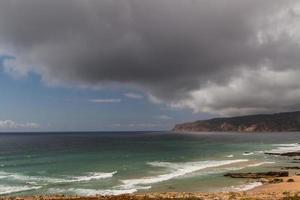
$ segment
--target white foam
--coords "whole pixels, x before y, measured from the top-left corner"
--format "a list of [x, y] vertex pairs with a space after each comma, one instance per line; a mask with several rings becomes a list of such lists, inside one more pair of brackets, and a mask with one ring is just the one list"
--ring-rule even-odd
[[230, 158], [234, 157], [234, 155], [228, 155], [225, 157]]
[[100, 172], [96, 172], [90, 173], [86, 176], [82, 176], [74, 177], [70, 180], [64, 180], [64, 182], [74, 182], [89, 181], [93, 180], [104, 179], [114, 177], [112, 176], [118, 172], [116, 171], [107, 173]]
[[119, 190], [115, 189], [117, 190], [111, 189], [113, 190], [102, 190], [92, 189], [76, 188], [62, 189], [54, 188], [50, 188], [48, 191], [49, 193], [54, 194], [61, 194], [70, 193], [78, 195], [86, 196], [103, 195], [115, 195], [128, 194], [132, 193], [137, 192], [137, 189]]
[[251, 152], [244, 152], [243, 155], [246, 156], [253, 155], [255, 153]]
[[11, 174], [6, 177], [8, 178], [21, 181], [30, 182], [41, 182], [54, 183], [64, 180], [62, 179], [56, 178], [44, 177], [28, 176], [20, 174]]
[[176, 178], [188, 174], [204, 169], [213, 167], [217, 167], [241, 162], [245, 162], [249, 160], [243, 159], [239, 159], [241, 160], [234, 160], [212, 161], [206, 161], [192, 162], [180, 163], [158, 162], [152, 162], [148, 163], [149, 165], [157, 167], [163, 167], [168, 168], [171, 172], [169, 173], [155, 176], [139, 178], [137, 179], [132, 179], [122, 180], [123, 185], [123, 188], [133, 188], [139, 185], [147, 185], [161, 182]]
[[228, 192], [230, 191], [235, 192], [247, 191], [253, 189], [262, 185], [264, 185], [260, 182], [251, 182], [253, 183], [249, 183], [237, 186], [233, 186], [225, 189], [225, 191], [229, 191]]
[[264, 151], [255, 151], [255, 152], [260, 154], [264, 153]]
[[289, 144], [273, 144], [273, 146], [277, 146], [286, 147], [292, 147], [299, 146], [299, 144], [297, 143], [291, 143]]
[[41, 186], [36, 186], [32, 187], [26, 186], [14, 186], [0, 185], [0, 195], [9, 194], [19, 192], [34, 190], [41, 188]]
[[291, 143], [293, 144], [275, 144], [272, 146], [276, 146], [278, 147], [269, 151], [265, 151], [268, 153], [284, 153], [293, 152], [300, 151], [300, 144], [296, 143]]
[[2, 171], [0, 171], [0, 179], [10, 178], [8, 177], [12, 174]]
[[249, 164], [248, 167], [255, 167], [267, 164], [273, 164], [276, 162], [259, 162], [261, 163]]
[[15, 173], [17, 174], [2, 172], [0, 172], [0, 179], [7, 178], [21, 181], [30, 182], [34, 182], [53, 183], [65, 183], [78, 182], [89, 181], [93, 180], [104, 179], [114, 177], [112, 176], [118, 172], [116, 171], [112, 172], [105, 173], [101, 172], [93, 172], [89, 173], [85, 176], [69, 177], [65, 178], [60, 178], [42, 177], [32, 176], [28, 176], [21, 174]]

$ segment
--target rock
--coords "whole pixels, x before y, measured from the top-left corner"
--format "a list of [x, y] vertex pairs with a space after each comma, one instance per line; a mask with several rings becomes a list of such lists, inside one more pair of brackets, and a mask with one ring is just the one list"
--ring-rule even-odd
[[288, 177], [289, 174], [288, 171], [280, 171], [278, 172], [267, 172], [251, 173], [228, 173], [224, 175], [232, 178], [250, 178], [255, 179], [262, 178], [279, 177]]
[[281, 169], [293, 169], [297, 170], [300, 169], [300, 167], [294, 166], [296, 167], [284, 167]]
[[275, 178], [271, 180], [270, 179], [269, 183], [274, 184], [280, 183], [284, 181], [283, 180], [282, 178]]
[[264, 178], [260, 178], [258, 181], [264, 184], [264, 183], [268, 183], [270, 181], [268, 179]]
[[295, 182], [294, 179], [288, 179], [287, 182]]
[[273, 153], [267, 152], [264, 154], [271, 155], [277, 155], [282, 156], [293, 157], [300, 156], [300, 151], [295, 151], [297, 152], [293, 152], [281, 153]]

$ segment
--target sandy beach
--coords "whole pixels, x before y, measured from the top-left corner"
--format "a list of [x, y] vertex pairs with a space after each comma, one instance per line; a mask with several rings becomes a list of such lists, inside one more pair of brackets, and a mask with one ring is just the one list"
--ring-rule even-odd
[[[253, 192], [263, 192], [267, 193], [272, 192], [295, 192], [300, 191], [300, 176], [293, 176], [289, 177], [285, 177], [281, 179], [283, 179], [283, 182], [279, 183], [271, 184], [268, 183], [258, 187], [257, 187], [250, 191]], [[295, 181], [293, 182], [288, 182], [289, 179], [291, 180], [291, 179]]]

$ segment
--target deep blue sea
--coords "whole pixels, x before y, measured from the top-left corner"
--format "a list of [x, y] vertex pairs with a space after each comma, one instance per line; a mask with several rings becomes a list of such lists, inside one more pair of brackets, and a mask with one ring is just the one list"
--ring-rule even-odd
[[62, 194], [77, 195], [140, 193], [158, 191], [211, 191], [248, 190], [260, 184], [242, 179], [233, 179], [222, 176], [226, 172], [253, 171], [269, 171], [279, 169], [283, 166], [289, 166], [298, 164], [290, 158], [266, 155], [265, 152], [284, 152], [296, 150], [300, 150], [300, 133], [296, 132], [284, 133], [204, 133], [194, 134], [163, 132], [72, 132], [68, 133], [0, 133], [0, 195]]

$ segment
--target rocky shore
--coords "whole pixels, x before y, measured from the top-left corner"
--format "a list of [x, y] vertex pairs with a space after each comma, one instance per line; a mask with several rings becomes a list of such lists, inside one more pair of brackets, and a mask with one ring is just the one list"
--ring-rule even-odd
[[286, 156], [289, 157], [296, 157], [300, 156], [300, 152], [298, 151], [294, 152], [290, 152], [282, 153], [266, 153], [264, 154], [271, 155]]
[[[286, 177], [286, 172], [267, 172], [265, 173], [240, 173], [238, 177], [244, 178], [257, 179], [255, 178], [265, 177], [265, 179], [270, 181], [265, 182], [262, 186], [255, 188], [246, 192], [210, 192], [212, 193], [204, 192], [164, 192], [137, 194], [112, 195], [100, 196], [102, 195], [92, 196], [77, 196], [55, 195], [49, 196], [45, 195], [35, 196], [14, 196], [16, 197], [6, 196], [0, 197], [0, 200], [300, 200], [300, 176], [296, 176]], [[280, 176], [280, 181], [273, 181], [279, 179]], [[260, 179], [256, 181], [263, 181]]]
[[289, 176], [289, 172], [287, 171], [281, 171], [275, 172], [271, 171], [273, 172], [266, 172], [250, 173], [228, 173], [223, 176], [225, 176], [233, 178], [249, 178], [253, 179], [266, 178], [285, 177], [287, 177]]
[[16, 197], [0, 197], [0, 200], [300, 200], [300, 193], [294, 192], [236, 192], [238, 193], [231, 192], [209, 193], [196, 193], [174, 192], [169, 192], [167, 193], [158, 193], [136, 194], [129, 195], [107, 196], [64, 196], [60, 195], [50, 196], [38, 196]]

